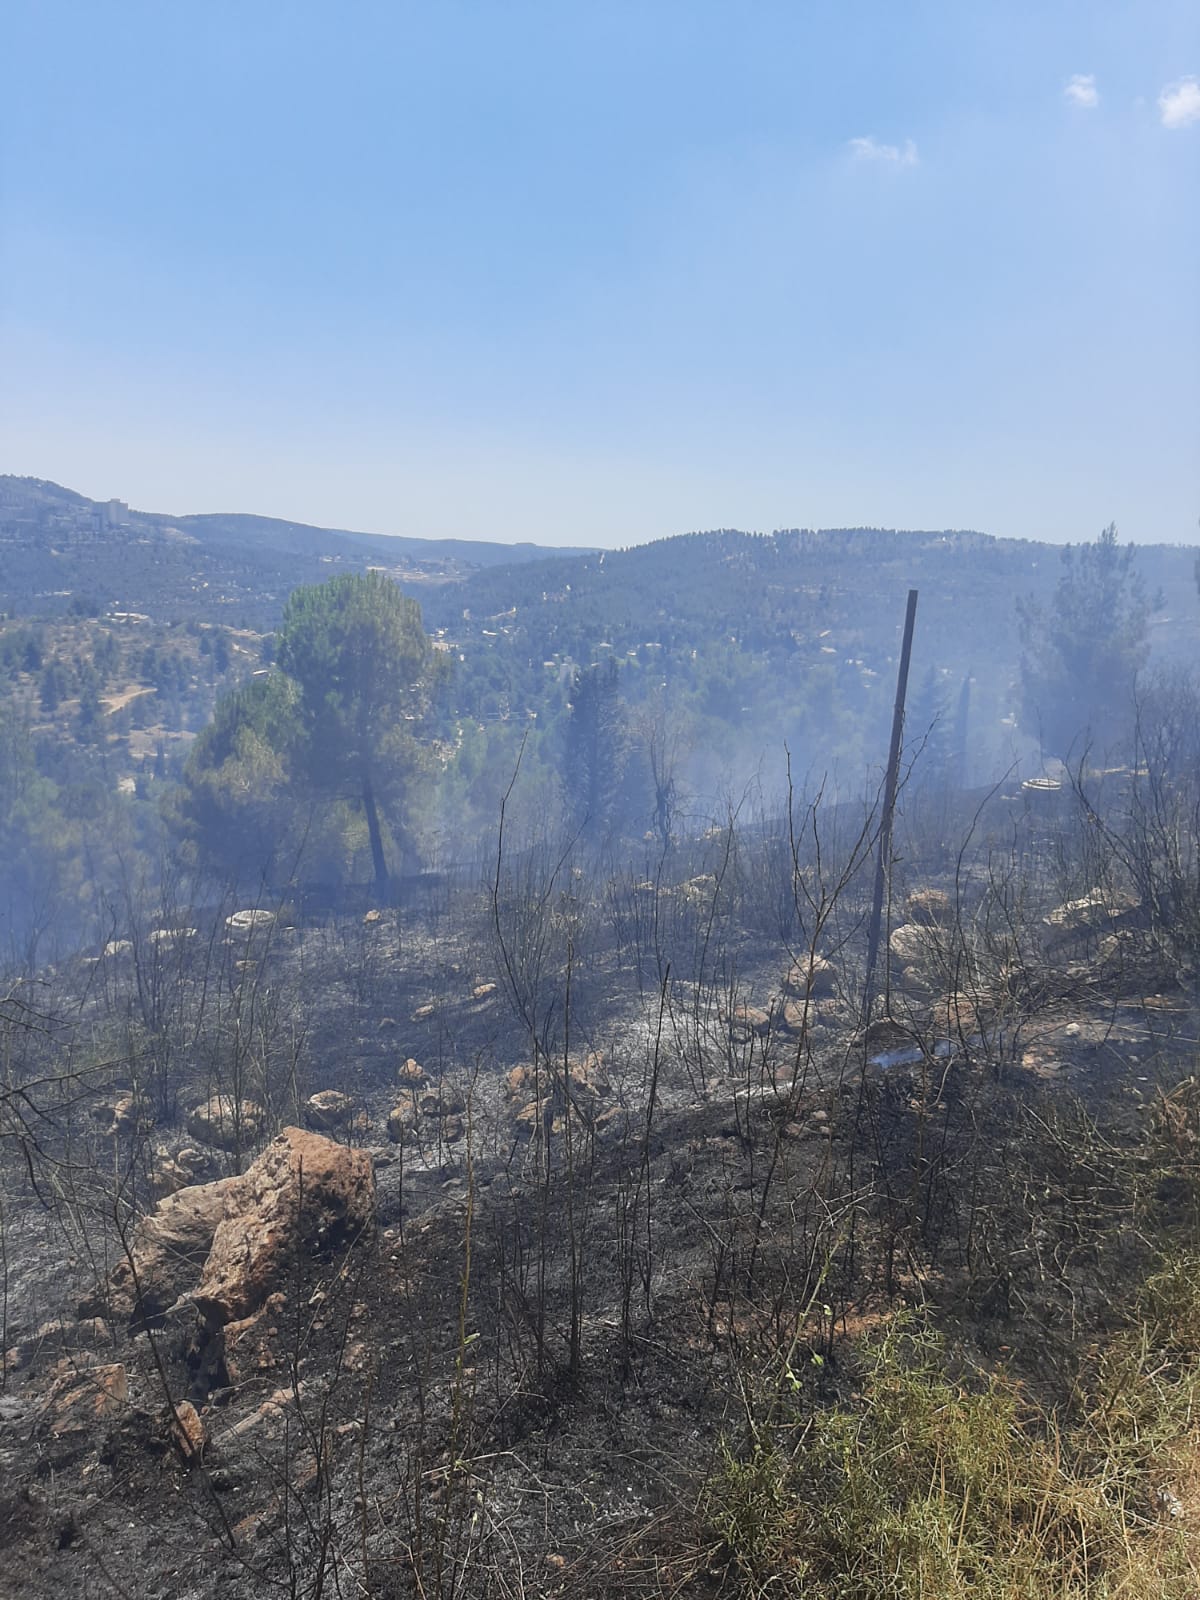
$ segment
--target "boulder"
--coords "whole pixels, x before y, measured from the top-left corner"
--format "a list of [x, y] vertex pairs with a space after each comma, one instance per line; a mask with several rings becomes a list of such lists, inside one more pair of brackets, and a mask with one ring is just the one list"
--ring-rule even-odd
[[150, 1189], [156, 1199], [161, 1199], [191, 1185], [193, 1181], [191, 1174], [171, 1154], [163, 1154], [156, 1162], [150, 1177]]
[[798, 998], [825, 998], [833, 995], [836, 989], [837, 971], [832, 962], [814, 953], [793, 962], [785, 977], [783, 986], [786, 994]]
[[424, 1085], [428, 1079], [425, 1071], [414, 1058], [408, 1057], [397, 1070], [398, 1080], [403, 1087], [412, 1088], [418, 1088]]
[[308, 1126], [319, 1131], [330, 1132], [347, 1127], [352, 1120], [354, 1112], [353, 1102], [350, 1096], [340, 1091], [328, 1089], [313, 1094], [307, 1101], [305, 1107], [305, 1120]]
[[524, 1101], [529, 1093], [535, 1090], [537, 1079], [536, 1069], [530, 1064], [520, 1064], [509, 1071], [504, 1080], [504, 1091], [508, 1097]]
[[144, 1104], [140, 1106], [136, 1096], [126, 1093], [98, 1104], [92, 1108], [92, 1117], [99, 1125], [102, 1132], [109, 1137], [119, 1137], [149, 1130], [153, 1125], [153, 1120]]
[[387, 1132], [389, 1140], [398, 1144], [415, 1131], [418, 1125], [415, 1109], [411, 1103], [403, 1103], [392, 1109], [387, 1118]]
[[581, 1062], [572, 1064], [570, 1070], [572, 1090], [576, 1092], [581, 1090], [589, 1097], [604, 1097], [611, 1092], [611, 1082], [608, 1074], [607, 1061], [602, 1051], [589, 1051]]
[[926, 924], [908, 923], [894, 928], [889, 939], [889, 947], [893, 956], [902, 967], [934, 965], [941, 959], [943, 946], [937, 930]]
[[749, 1005], [742, 1005], [734, 1008], [730, 1016], [730, 1030], [735, 1040], [747, 1041], [751, 1035], [763, 1036], [769, 1031], [771, 1019], [768, 1011]]
[[236, 911], [226, 918], [226, 926], [235, 932], [243, 932], [264, 929], [273, 925], [276, 920], [276, 913], [264, 908], [255, 908]]
[[419, 1103], [421, 1112], [427, 1116], [440, 1117], [463, 1114], [466, 1108], [463, 1096], [447, 1085], [440, 1085], [438, 1090], [422, 1095]]
[[796, 1035], [803, 1033], [813, 1020], [813, 1014], [809, 1005], [800, 1000], [784, 998], [773, 1007], [773, 1023], [785, 1033]]
[[207, 1441], [207, 1433], [203, 1421], [191, 1401], [183, 1400], [175, 1403], [172, 1411], [168, 1411], [167, 1418], [168, 1435], [184, 1459], [189, 1462], [201, 1460]]
[[81, 1305], [80, 1316], [96, 1315], [107, 1304], [112, 1314], [141, 1324], [161, 1318], [194, 1286], [207, 1258], [218, 1225], [224, 1215], [227, 1200], [243, 1180], [235, 1176], [207, 1184], [184, 1187], [165, 1197], [137, 1226], [130, 1244], [130, 1257], [119, 1261], [111, 1272], [106, 1290]]
[[494, 982], [486, 982], [475, 985], [472, 991], [472, 1000], [477, 1001], [483, 1001], [492, 998], [498, 991], [498, 985]]
[[219, 1325], [251, 1316], [281, 1284], [296, 1248], [312, 1254], [357, 1238], [373, 1222], [375, 1211], [374, 1171], [369, 1155], [301, 1129], [287, 1128], [268, 1146], [229, 1191], [194, 1300], [208, 1323]]
[[907, 909], [910, 923], [926, 926], [941, 926], [952, 922], [954, 907], [949, 895], [940, 889], [926, 887], [912, 892], [907, 899]]
[[79, 1369], [71, 1366], [56, 1379], [44, 1401], [41, 1414], [42, 1424], [54, 1438], [85, 1431], [98, 1421], [119, 1415], [126, 1409], [129, 1399], [127, 1369], [122, 1363], [112, 1363]]
[[1044, 919], [1045, 923], [1055, 931], [1070, 933], [1103, 927], [1135, 910], [1137, 902], [1132, 896], [1118, 892], [1110, 892], [1097, 888], [1079, 898], [1066, 902], [1052, 910]]
[[233, 1096], [217, 1094], [195, 1109], [188, 1115], [187, 1128], [190, 1135], [201, 1143], [225, 1151], [234, 1151], [239, 1145], [243, 1149], [257, 1142], [262, 1133], [265, 1120], [265, 1111], [255, 1102], [246, 1099], [239, 1104]]
[[437, 1007], [435, 1003], [430, 1002], [417, 1007], [411, 1015], [411, 1020], [416, 1023], [423, 1022], [431, 1019], [436, 1015]]

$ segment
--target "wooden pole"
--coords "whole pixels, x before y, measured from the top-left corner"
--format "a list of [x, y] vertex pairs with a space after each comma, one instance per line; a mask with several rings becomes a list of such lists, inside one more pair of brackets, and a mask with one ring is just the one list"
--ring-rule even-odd
[[870, 1022], [875, 971], [879, 952], [884, 897], [890, 871], [893, 820], [899, 775], [906, 696], [918, 594], [916, 589], [909, 591], [903, 635], [879, 837], [872, 914], [870, 923], [862, 1019], [864, 1027]]

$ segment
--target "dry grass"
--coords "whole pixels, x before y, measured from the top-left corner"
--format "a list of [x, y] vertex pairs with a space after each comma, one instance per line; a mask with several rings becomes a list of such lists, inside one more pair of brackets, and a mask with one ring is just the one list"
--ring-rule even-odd
[[822, 1597], [833, 1600], [962, 1600], [969, 1596], [1011, 1600], [1184, 1600], [1200, 1593], [1200, 1541], [1187, 1510], [1197, 1472], [1196, 1406], [1200, 1366], [1171, 1359], [1146, 1323], [1096, 1355], [1096, 1390], [1080, 1394], [1068, 1419], [1031, 1405], [1018, 1383], [999, 1371], [984, 1379], [953, 1376], [952, 1351], [928, 1327], [901, 1316], [862, 1351], [861, 1398], [793, 1420], [738, 1454], [729, 1449], [700, 1501], [701, 1521], [737, 1592], [749, 1597]]

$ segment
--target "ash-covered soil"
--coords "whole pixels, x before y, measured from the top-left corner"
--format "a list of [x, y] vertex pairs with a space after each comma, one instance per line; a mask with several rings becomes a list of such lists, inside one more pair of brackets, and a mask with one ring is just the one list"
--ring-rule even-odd
[[[5, 1382], [0, 1398], [0, 1545], [5, 1591], [33, 1596], [492, 1595], [720, 1594], [723, 1566], [694, 1515], [699, 1485], [750, 1424], [746, 1376], [825, 1398], [853, 1390], [845, 1341], [891, 1303], [943, 1298], [981, 1352], [1036, 1343], [1030, 1373], [1069, 1337], [1092, 1265], [1071, 1244], [1077, 1218], [1028, 1205], [1032, 1184], [1052, 1182], [1018, 1147], [1027, 1114], [1060, 1125], [1063, 1163], [1079, 1116], [1119, 1147], [1184, 1073], [1197, 1039], [1192, 999], [1177, 987], [1064, 985], [1035, 1010], [962, 1031], [943, 1055], [926, 1007], [897, 1005], [896, 1039], [926, 1038], [923, 1059], [883, 1070], [855, 1034], [849, 980], [782, 1025], [777, 1005], [790, 956], [762, 939], [725, 939], [719, 963], [635, 979], [613, 954], [573, 966], [562, 952], [518, 972], [479, 959], [477, 929], [415, 933], [383, 918], [220, 945], [199, 938], [161, 964], [159, 1010], [113, 1004], [133, 983], [123, 955], [58, 975], [41, 998], [45, 1027], [14, 1036], [28, 1096], [7, 1102], [3, 1234]], [[231, 1374], [187, 1300], [147, 1330], [94, 1302], [121, 1253], [119, 1228], [154, 1205], [153, 1173], [194, 1146], [186, 1113], [213, 1093], [238, 1093], [264, 1106], [267, 1126], [244, 1150], [205, 1153], [204, 1182], [246, 1167], [274, 1127], [304, 1120], [307, 1097], [327, 1088], [349, 1095], [353, 1115], [332, 1137], [372, 1151], [377, 1189], [375, 1225], [353, 1245], [294, 1251]], [[900, 1217], [916, 1181], [924, 1186], [919, 1238]], [[183, 1403], [194, 1407], [204, 1442], [178, 1437]]]

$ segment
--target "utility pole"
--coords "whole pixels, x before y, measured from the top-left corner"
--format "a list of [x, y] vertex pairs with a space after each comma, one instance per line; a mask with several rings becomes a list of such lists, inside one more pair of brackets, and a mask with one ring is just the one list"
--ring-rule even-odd
[[890, 874], [893, 821], [899, 774], [906, 695], [918, 595], [918, 590], [909, 590], [903, 635], [878, 845], [872, 914], [870, 923], [862, 1018], [864, 1028], [870, 1023], [875, 973], [879, 951], [885, 890]]

